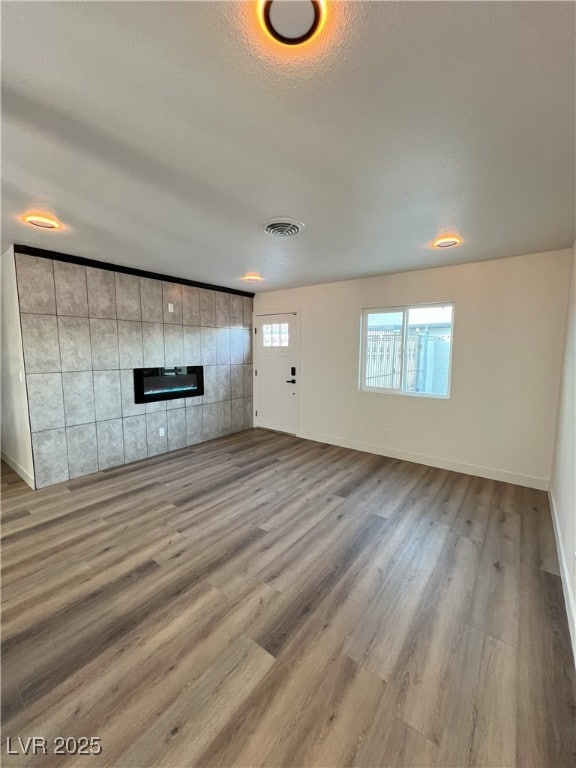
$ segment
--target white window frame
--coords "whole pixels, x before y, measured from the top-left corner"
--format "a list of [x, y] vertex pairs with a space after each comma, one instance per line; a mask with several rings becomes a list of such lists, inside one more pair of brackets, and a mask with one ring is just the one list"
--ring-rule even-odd
[[[455, 302], [451, 300], [392, 306], [364, 308], [361, 313], [360, 332], [360, 354], [358, 387], [359, 391], [364, 393], [394, 395], [423, 398], [440, 399], [447, 400], [451, 398], [451, 384], [454, 338], [455, 316]], [[452, 329], [450, 345], [447, 394], [431, 394], [420, 392], [409, 392], [403, 391], [405, 358], [403, 352], [401, 357], [400, 388], [391, 388], [370, 387], [365, 385], [366, 359], [367, 335], [367, 315], [375, 313], [400, 312], [404, 313], [402, 346], [404, 351], [408, 324], [406, 320], [408, 310], [436, 306], [452, 306]]]

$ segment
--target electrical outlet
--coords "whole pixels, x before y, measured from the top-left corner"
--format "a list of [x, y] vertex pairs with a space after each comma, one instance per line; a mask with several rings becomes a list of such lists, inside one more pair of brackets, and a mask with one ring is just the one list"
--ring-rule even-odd
[[161, 436], [161, 437], [165, 436], [165, 428], [161, 427], [159, 429], [159, 436]]
[[169, 313], [173, 313], [174, 311], [174, 304], [172, 303], [168, 303], [168, 311]]
[[382, 435], [383, 439], [390, 439], [390, 429], [386, 427], [382, 429]]

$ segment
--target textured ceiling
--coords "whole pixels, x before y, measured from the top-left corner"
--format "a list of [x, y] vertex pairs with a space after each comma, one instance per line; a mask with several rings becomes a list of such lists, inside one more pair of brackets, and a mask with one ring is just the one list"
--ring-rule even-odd
[[[233, 287], [244, 287], [238, 278], [248, 269], [264, 274], [263, 290], [570, 247], [574, 239], [574, 78], [574, 4], [562, 2], [328, 2], [327, 22], [320, 37], [301, 48], [282, 47], [268, 39], [257, 24], [254, 2], [11, 2], [2, 4], [3, 245], [18, 242]], [[305, 222], [305, 232], [291, 239], [272, 238], [258, 229], [264, 220], [283, 215]], [[17, 217], [28, 210], [52, 210], [67, 226], [63, 232], [39, 231], [20, 223]], [[455, 230], [466, 240], [460, 249], [436, 252], [425, 245], [437, 234]]]

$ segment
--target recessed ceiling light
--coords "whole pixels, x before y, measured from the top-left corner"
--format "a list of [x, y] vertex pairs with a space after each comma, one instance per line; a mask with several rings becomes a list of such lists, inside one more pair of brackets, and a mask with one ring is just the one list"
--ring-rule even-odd
[[246, 282], [260, 282], [264, 280], [264, 278], [259, 273], [255, 272], [250, 272], [242, 276], [242, 280]]
[[433, 244], [434, 248], [449, 248], [457, 246], [461, 244], [462, 240], [459, 236], [451, 235], [449, 236], [444, 236], [435, 240]]
[[45, 229], [58, 229], [62, 226], [60, 222], [52, 216], [35, 214], [29, 214], [22, 217], [22, 221], [33, 226]]
[[308, 41], [317, 34], [323, 25], [326, 13], [325, 0], [268, 0], [260, 3], [260, 14], [261, 24], [269, 35], [276, 41], [286, 45], [296, 46]]

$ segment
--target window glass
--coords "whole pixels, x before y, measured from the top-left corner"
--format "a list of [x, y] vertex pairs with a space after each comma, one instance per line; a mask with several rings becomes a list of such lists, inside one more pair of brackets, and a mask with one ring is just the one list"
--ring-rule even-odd
[[266, 347], [289, 347], [289, 327], [288, 323], [274, 323], [272, 324], [263, 324], [262, 330], [263, 346]]
[[378, 312], [370, 313], [367, 317], [367, 331], [365, 351], [366, 356], [365, 385], [374, 388], [382, 388], [399, 389], [401, 381], [403, 312]]
[[402, 392], [408, 394], [447, 397], [449, 393], [453, 318], [453, 304], [366, 310], [363, 314], [363, 329], [361, 371], [361, 389]]

